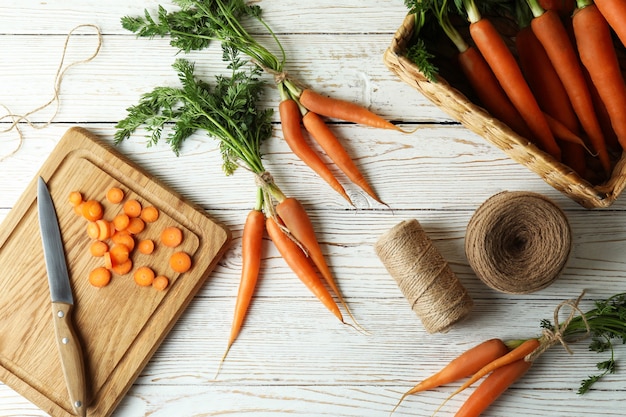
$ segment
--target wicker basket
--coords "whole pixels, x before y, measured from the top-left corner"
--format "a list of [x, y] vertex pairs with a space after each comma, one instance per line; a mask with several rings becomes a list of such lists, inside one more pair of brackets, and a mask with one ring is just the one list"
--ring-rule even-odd
[[468, 128], [502, 150], [515, 161], [524, 165], [544, 179], [548, 184], [560, 191], [585, 208], [602, 208], [610, 206], [626, 186], [626, 152], [616, 163], [611, 178], [601, 184], [593, 185], [567, 166], [561, 163], [513, 131], [506, 125], [493, 117], [485, 110], [468, 99], [464, 94], [441, 77], [435, 82], [430, 82], [405, 55], [407, 45], [413, 34], [414, 20], [412, 16], [408, 15], [396, 33], [389, 47], [384, 53], [384, 61], [388, 68], [408, 84], [420, 92], [447, 113]]

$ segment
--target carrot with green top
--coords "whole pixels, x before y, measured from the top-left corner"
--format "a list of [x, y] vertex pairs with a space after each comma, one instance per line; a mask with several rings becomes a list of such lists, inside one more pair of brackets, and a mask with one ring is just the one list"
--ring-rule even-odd
[[463, 0], [470, 22], [470, 34], [476, 45], [489, 65], [505, 92], [528, 126], [541, 148], [556, 159], [561, 161], [561, 151], [535, 98], [527, 83], [515, 58], [494, 26], [488, 19], [482, 17], [473, 0]]

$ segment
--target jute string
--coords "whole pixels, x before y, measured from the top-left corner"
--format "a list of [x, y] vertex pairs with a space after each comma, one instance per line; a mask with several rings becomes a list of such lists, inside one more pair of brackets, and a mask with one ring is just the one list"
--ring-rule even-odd
[[394, 278], [403, 294], [407, 299], [412, 309], [420, 319], [428, 333], [447, 332], [451, 326], [467, 316], [473, 307], [473, 301], [465, 289], [440, 253], [434, 246], [431, 240], [416, 219], [410, 219], [401, 222], [382, 235], [375, 245], [375, 251], [390, 274]]
[[566, 217], [562, 210], [547, 198], [536, 193], [526, 192], [503, 192], [493, 196], [480, 206], [472, 217], [467, 227], [465, 242], [465, 249], [468, 262], [478, 277], [491, 288], [508, 294], [526, 294], [545, 288], [556, 280], [566, 265], [571, 249], [571, 231]]
[[[57, 69], [54, 81], [54, 89], [52, 98], [44, 104], [22, 115], [12, 113], [6, 105], [0, 103], [0, 107], [6, 111], [6, 114], [0, 117], [0, 123], [6, 119], [10, 119], [12, 122], [7, 128], [0, 130], [0, 134], [7, 133], [15, 129], [18, 135], [18, 145], [9, 153], [0, 157], [0, 162], [16, 154], [22, 146], [24, 139], [23, 134], [19, 126], [20, 123], [24, 123], [33, 128], [40, 129], [47, 127], [53, 122], [60, 108], [60, 92], [63, 79], [68, 70], [77, 65], [87, 63], [93, 60], [98, 54], [102, 44], [102, 36], [98, 26], [91, 24], [82, 24], [77, 26], [67, 34], [63, 48], [60, 62]], [[65, 59], [71, 38], [74, 33], [81, 28], [90, 28], [95, 30], [97, 35], [97, 44], [94, 52], [86, 59], [75, 61], [65, 66]], [[46, 122], [42, 124], [37, 124], [31, 121], [30, 117], [34, 114], [45, 109], [55, 103], [54, 112]]]

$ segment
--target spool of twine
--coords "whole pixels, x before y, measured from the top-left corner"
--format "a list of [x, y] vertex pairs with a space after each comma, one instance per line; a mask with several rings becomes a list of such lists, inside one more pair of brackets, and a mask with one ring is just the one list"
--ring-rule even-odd
[[403, 294], [407, 299], [412, 309], [421, 320], [422, 324], [429, 333], [444, 332], [448, 331], [451, 326], [467, 316], [473, 307], [473, 301], [465, 289], [438, 250], [433, 246], [432, 242], [416, 219], [402, 221], [380, 237], [375, 246], [375, 251], [390, 274], [394, 278]]
[[571, 230], [564, 212], [549, 199], [537, 193], [525, 192], [502, 192], [491, 197], [478, 208], [468, 223], [465, 242], [465, 249], [468, 262], [478, 277], [491, 288], [508, 294], [525, 294], [537, 291], [548, 286], [556, 280], [566, 265], [571, 249]]

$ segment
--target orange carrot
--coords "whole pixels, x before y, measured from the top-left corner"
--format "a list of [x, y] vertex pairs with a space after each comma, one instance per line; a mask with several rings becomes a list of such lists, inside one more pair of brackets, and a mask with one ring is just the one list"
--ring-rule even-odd
[[190, 255], [183, 251], [173, 252], [170, 257], [169, 262], [170, 267], [176, 272], [181, 273], [185, 273], [190, 269], [192, 265], [192, 261]]
[[139, 217], [132, 217], [129, 219], [129, 223], [126, 229], [127, 232], [133, 235], [139, 234], [140, 233], [144, 230], [145, 226], [145, 222]]
[[116, 274], [120, 275], [124, 275], [130, 272], [133, 266], [133, 262], [130, 258], [125, 261], [119, 264], [114, 265], [113, 264], [112, 269]]
[[87, 225], [87, 235], [92, 239], [98, 239], [100, 233], [100, 229], [98, 225], [95, 221], [90, 221]]
[[311, 263], [302, 250], [280, 226], [274, 218], [268, 217], [266, 223], [266, 228], [271, 239], [288, 265], [314, 295], [344, 324], [344, 321], [341, 313], [337, 305], [317, 274]]
[[122, 244], [114, 244], [109, 251], [111, 257], [111, 261], [113, 266], [122, 264], [128, 260], [130, 256], [130, 249], [126, 245]]
[[123, 190], [117, 187], [112, 187], [107, 191], [106, 196], [107, 200], [111, 203], [116, 204], [120, 203], [123, 199], [124, 198], [124, 194]]
[[626, 3], [622, 0], [595, 0], [594, 3], [607, 21], [608, 23], [618, 36], [624, 46], [626, 47]]
[[534, 96], [531, 91], [514, 57], [493, 25], [487, 18], [481, 18], [477, 9], [469, 13], [470, 19], [470, 35], [497, 78], [509, 98], [533, 133], [541, 148], [559, 161], [561, 158], [561, 151]]
[[152, 285], [156, 290], [162, 291], [166, 289], [169, 285], [169, 278], [163, 275], [159, 275], [154, 278]]
[[612, 126], [622, 147], [626, 149], [626, 115], [624, 111], [626, 107], [626, 84], [621, 72], [611, 37], [610, 28], [605, 19], [593, 3], [585, 7], [576, 10], [572, 19], [575, 36], [580, 58], [605, 106], [610, 118]]
[[134, 249], [135, 245], [135, 240], [133, 236], [129, 233], [125, 231], [117, 231], [111, 238], [112, 241], [116, 244], [122, 244], [129, 248], [130, 252]]
[[96, 287], [103, 287], [109, 284], [111, 277], [111, 273], [107, 268], [103, 267], [98, 267], [90, 272], [89, 276], [89, 280], [90, 284]]
[[523, 376], [533, 364], [522, 359], [499, 368], [486, 378], [467, 399], [455, 415], [455, 417], [477, 417], [486, 409], [512, 384]]
[[95, 222], [98, 227], [99, 231], [97, 239], [100, 240], [105, 240], [111, 237], [112, 231], [114, 232], [114, 227], [111, 226], [111, 223], [106, 220], [102, 219], [100, 219]]
[[134, 280], [138, 286], [151, 286], [155, 277], [155, 273], [149, 266], [143, 266], [136, 269], [133, 275]]
[[164, 229], [161, 234], [160, 239], [163, 245], [170, 247], [177, 247], [182, 243], [183, 237], [182, 231], [178, 228], [174, 226], [169, 226]]
[[90, 245], [90, 252], [92, 256], [97, 257], [102, 257], [109, 249], [108, 244], [102, 241], [96, 240]]
[[75, 207], [79, 205], [83, 202], [82, 195], [80, 192], [76, 191], [72, 191], [69, 195], [68, 199], [71, 205]]
[[336, 136], [328, 127], [323, 119], [316, 113], [309, 111], [302, 117], [303, 125], [307, 131], [315, 140], [336, 165], [353, 183], [357, 185], [365, 191], [375, 200], [380, 203], [383, 203], [372, 188], [350, 156]]
[[104, 211], [102, 205], [96, 200], [88, 200], [81, 205], [82, 209], [82, 214], [88, 221], [92, 221], [94, 222], [98, 220], [103, 218]]
[[141, 212], [140, 217], [144, 222], [148, 223], [152, 223], [158, 220], [159, 215], [159, 211], [156, 207], [152, 206], [148, 206], [143, 208]]
[[128, 215], [124, 213], [120, 213], [114, 217], [112, 221], [116, 230], [119, 231], [125, 230], [128, 226], [130, 222], [130, 219]]
[[130, 199], [125, 202], [123, 206], [123, 212], [129, 216], [131, 218], [140, 216], [142, 208], [141, 203], [135, 199]]
[[143, 254], [147, 254], [148, 255], [153, 253], [155, 246], [154, 241], [150, 239], [144, 239], [139, 242], [137, 246], [139, 252]]
[[249, 212], [245, 222], [242, 238], [242, 265], [240, 282], [234, 312], [234, 316], [226, 350], [219, 364], [217, 374], [229, 351], [239, 334], [255, 290], [261, 263], [263, 234], [265, 229], [265, 216], [263, 212], [254, 208]]
[[294, 154], [299, 158], [325, 181], [336, 191], [352, 204], [352, 203], [344, 188], [315, 151], [307, 144], [301, 128], [301, 116], [300, 109], [296, 101], [292, 99], [284, 99], [279, 105], [279, 111], [284, 139]]
[[341, 292], [326, 261], [316, 236], [313, 225], [306, 211], [300, 202], [295, 198], [290, 197], [283, 200], [276, 207], [276, 212], [294, 238], [305, 248], [309, 256], [329, 286], [346, 309], [350, 317], [354, 320], [351, 312], [343, 297]]
[[360, 105], [350, 102], [322, 95], [310, 89], [304, 89], [299, 98], [301, 104], [310, 111], [324, 116], [366, 125], [371, 127], [398, 130], [402, 131], [399, 127], [372, 112]]
[[472, 375], [486, 365], [496, 359], [506, 354], [509, 350], [505, 343], [499, 339], [490, 339], [466, 351], [450, 362], [441, 370], [422, 381], [416, 385], [402, 396], [392, 411], [395, 411], [400, 404], [407, 396], [444, 385]]
[[567, 92], [574, 110], [596, 153], [606, 173], [611, 173], [611, 164], [602, 130], [593, 105], [593, 101], [574, 47], [564, 26], [557, 13], [551, 10], [544, 11], [540, 8], [533, 8], [534, 17], [531, 22], [532, 30], [543, 46]]

